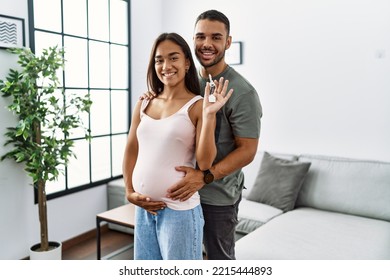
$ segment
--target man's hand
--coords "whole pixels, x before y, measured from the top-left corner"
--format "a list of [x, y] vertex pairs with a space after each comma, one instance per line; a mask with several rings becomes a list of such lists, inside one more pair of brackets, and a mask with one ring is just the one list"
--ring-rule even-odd
[[155, 211], [164, 209], [166, 206], [165, 202], [159, 201], [151, 201], [150, 197], [140, 194], [136, 192], [131, 193], [127, 195], [127, 200], [131, 203], [143, 208], [144, 209], [150, 213], [156, 216], [157, 212]]
[[177, 183], [168, 189], [167, 197], [176, 200], [185, 201], [189, 199], [194, 193], [201, 189], [204, 185], [203, 176], [203, 172], [199, 170], [195, 170], [194, 168], [183, 166], [174, 168], [178, 171], [185, 172], [185, 176]]
[[138, 100], [151, 100], [157, 96], [153, 91], [148, 91], [146, 92], [138, 98], [140, 99]]

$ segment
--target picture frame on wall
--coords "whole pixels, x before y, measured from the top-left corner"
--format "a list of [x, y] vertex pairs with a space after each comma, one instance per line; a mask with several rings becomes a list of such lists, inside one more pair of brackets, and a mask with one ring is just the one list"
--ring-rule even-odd
[[230, 48], [226, 51], [225, 55], [225, 59], [228, 64], [231, 65], [238, 65], [243, 64], [242, 51], [242, 42], [240, 41], [235, 41], [237, 42], [232, 42]]
[[25, 47], [25, 24], [23, 18], [14, 17], [0, 14], [0, 48], [6, 49], [16, 47]]

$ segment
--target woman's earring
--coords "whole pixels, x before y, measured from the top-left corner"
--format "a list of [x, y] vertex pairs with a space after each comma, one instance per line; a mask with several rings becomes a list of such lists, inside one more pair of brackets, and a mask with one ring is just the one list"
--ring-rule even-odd
[[186, 68], [186, 75], [189, 71], [189, 68]]

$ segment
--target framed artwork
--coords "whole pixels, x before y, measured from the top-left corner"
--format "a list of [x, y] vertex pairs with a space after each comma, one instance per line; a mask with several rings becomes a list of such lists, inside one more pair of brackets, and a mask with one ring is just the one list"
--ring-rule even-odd
[[21, 47], [25, 46], [25, 32], [24, 19], [20, 18], [3, 15], [0, 14], [0, 48], [4, 48]]
[[242, 54], [242, 42], [236, 41], [238, 42], [232, 42], [232, 43], [229, 49], [226, 51], [225, 56], [226, 62], [231, 65], [238, 65], [243, 63]]

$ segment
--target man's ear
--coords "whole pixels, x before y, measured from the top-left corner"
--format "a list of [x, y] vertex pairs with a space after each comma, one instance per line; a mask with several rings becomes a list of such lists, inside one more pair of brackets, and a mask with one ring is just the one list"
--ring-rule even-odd
[[226, 39], [225, 50], [228, 50], [230, 48], [232, 41], [232, 36], [228, 36], [227, 41]]

